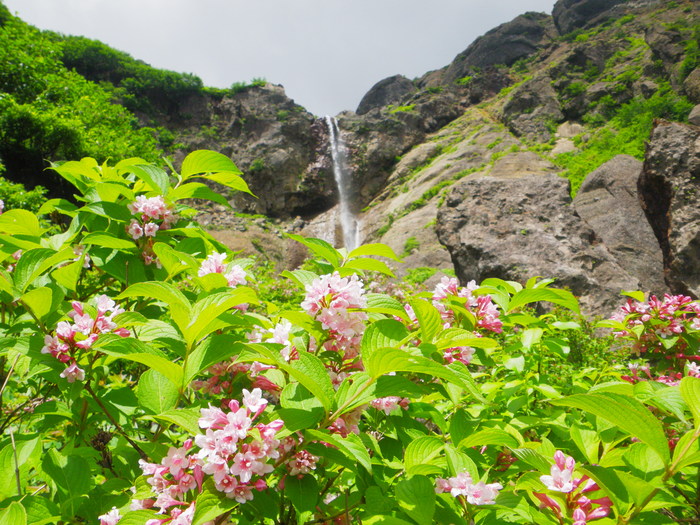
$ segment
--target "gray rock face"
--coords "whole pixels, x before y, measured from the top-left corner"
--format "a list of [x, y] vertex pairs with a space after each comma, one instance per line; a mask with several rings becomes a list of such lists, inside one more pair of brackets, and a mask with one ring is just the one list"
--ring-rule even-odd
[[402, 98], [411, 93], [416, 91], [416, 88], [412, 81], [401, 75], [396, 75], [382, 80], [375, 84], [364, 96], [360, 102], [356, 111], [357, 115], [362, 115], [373, 109], [400, 102]]
[[531, 55], [551, 41], [553, 30], [550, 17], [542, 13], [531, 12], [519, 16], [507, 23], [501, 25], [479, 37], [463, 52], [459, 54], [446, 70], [445, 78], [447, 82], [451, 83], [465, 76], [470, 75], [473, 68], [483, 68], [499, 64], [510, 65], [520, 59]]
[[590, 226], [622, 268], [639, 279], [643, 290], [660, 295], [668, 290], [663, 279], [663, 263], [661, 249], [652, 229], [646, 219], [638, 194], [637, 185], [642, 169], [642, 162], [628, 155], [618, 155], [587, 176], [572, 203], [579, 216]]
[[564, 35], [578, 29], [594, 25], [601, 22], [605, 18], [606, 12], [616, 5], [627, 2], [629, 0], [558, 0], [553, 9], [552, 14], [556, 27], [560, 34]]
[[683, 87], [686, 94], [689, 99], [695, 103], [700, 105], [700, 68], [695, 68], [686, 78], [683, 83]]
[[643, 170], [639, 183], [639, 191], [646, 214], [662, 249], [667, 284], [673, 292], [700, 297], [700, 128], [676, 123], [659, 121], [653, 130], [645, 158]]
[[557, 277], [556, 286], [568, 288], [580, 298], [582, 309], [589, 314], [606, 314], [612, 312], [620, 302], [619, 291], [639, 288], [640, 282], [626, 272], [609, 253], [598, 237], [572, 209], [568, 181], [556, 175], [540, 174], [508, 179], [485, 177], [464, 180], [455, 187], [438, 213], [437, 226], [438, 237], [450, 253], [457, 274], [462, 282], [474, 279], [478, 282], [489, 277], [523, 281], [535, 275]]
[[514, 91], [510, 99], [503, 108], [503, 117], [510, 129], [515, 135], [539, 142], [546, 142], [550, 140], [551, 134], [547, 126], [548, 121], [561, 122], [564, 118], [556, 91], [552, 88], [550, 77], [544, 76], [525, 83]]
[[276, 217], [286, 217], [298, 215], [313, 215], [331, 208], [337, 200], [326, 127], [323, 121], [316, 119], [287, 97], [282, 86], [269, 84], [249, 88], [230, 97], [210, 100], [205, 108], [192, 108], [192, 126], [182, 131], [178, 138], [186, 147], [175, 154], [176, 161], [181, 161], [189, 150], [212, 149], [220, 151], [234, 159], [257, 198], [242, 194], [234, 194], [235, 206], [241, 210]]
[[693, 108], [688, 116], [688, 119], [689, 123], [694, 124], [692, 125], [700, 126], [700, 103]]

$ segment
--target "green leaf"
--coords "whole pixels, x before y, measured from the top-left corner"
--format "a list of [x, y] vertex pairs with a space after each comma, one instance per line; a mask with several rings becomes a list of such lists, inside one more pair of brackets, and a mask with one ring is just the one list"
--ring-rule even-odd
[[181, 175], [184, 181], [196, 174], [207, 173], [224, 172], [241, 173], [234, 163], [226, 156], [218, 152], [207, 150], [197, 150], [188, 154], [183, 161], [181, 168]]
[[175, 408], [179, 395], [177, 387], [167, 378], [163, 375], [155, 370], [148, 370], [139, 377], [137, 396], [139, 405], [148, 410], [156, 414], [160, 414], [169, 410]]
[[158, 414], [146, 416], [143, 416], [144, 419], [151, 419], [176, 425], [182, 428], [190, 435], [196, 435], [202, 433], [198, 421], [200, 417], [200, 413], [199, 409], [190, 408], [186, 409], [174, 409]]
[[364, 310], [369, 313], [381, 313], [398, 317], [401, 319], [408, 320], [408, 315], [402, 304], [392, 297], [385, 294], [373, 293], [367, 293], [365, 297], [368, 306]]
[[307, 474], [300, 478], [296, 476], [287, 476], [285, 480], [285, 495], [290, 499], [296, 510], [300, 513], [314, 511], [319, 497], [320, 488], [316, 479], [312, 476]]
[[95, 245], [107, 248], [122, 250], [134, 250], [136, 247], [133, 241], [120, 238], [107, 232], [93, 232], [83, 237], [81, 243], [87, 245]]
[[305, 434], [308, 441], [319, 441], [324, 443], [328, 443], [334, 446], [354, 464], [360, 464], [367, 472], [372, 473], [372, 468], [371, 459], [365, 446], [357, 435], [351, 433], [347, 437], [343, 438], [338, 434], [332, 434], [326, 430], [320, 430], [306, 429]]
[[[199, 263], [192, 255], [178, 251], [164, 243], [158, 242], [153, 245], [153, 250], [163, 266], [168, 273], [168, 280], [183, 271], [189, 269], [193, 270], [199, 267]], [[220, 274], [209, 274], [219, 276], [225, 280], [224, 276]]]
[[580, 469], [597, 483], [612, 500], [618, 515], [622, 515], [626, 514], [630, 507], [633, 499], [626, 486], [615, 469], [598, 466], [588, 466]]
[[68, 512], [76, 515], [80, 501], [80, 496], [86, 495], [94, 485], [94, 481], [92, 477], [89, 464], [83, 457], [75, 455], [65, 457], [55, 449], [49, 449], [43, 457], [42, 466], [43, 470], [54, 481]]
[[243, 304], [258, 304], [257, 296], [253, 290], [246, 286], [239, 286], [224, 292], [214, 293], [203, 298], [193, 305], [190, 314], [190, 322], [183, 332], [188, 347], [218, 328], [211, 324], [218, 316], [234, 308]]
[[183, 375], [183, 371], [181, 366], [159, 355], [152, 353], [125, 351], [125, 347], [121, 345], [108, 344], [99, 347], [102, 352], [108, 355], [127, 360], [143, 364], [159, 372], [175, 385], [178, 389], [182, 383]]
[[539, 328], [531, 328], [523, 331], [521, 337], [522, 344], [524, 348], [529, 350], [535, 344], [539, 343], [542, 337], [543, 329]]
[[143, 164], [139, 165], [134, 165], [129, 167], [127, 170], [133, 173], [153, 190], [157, 193], [164, 195], [167, 193], [169, 186], [169, 181], [167, 173], [161, 168], [148, 164]]
[[319, 277], [316, 273], [310, 271], [302, 270], [295, 270], [291, 271], [285, 270], [279, 275], [290, 279], [298, 284], [303, 288], [304, 288], [312, 284], [313, 281]]
[[53, 293], [51, 289], [46, 287], [32, 289], [21, 297], [21, 301], [30, 309], [37, 318], [42, 319], [52, 311]]
[[364, 333], [361, 344], [361, 353], [364, 359], [367, 359], [374, 351], [385, 348], [395, 347], [408, 336], [408, 331], [402, 323], [393, 319], [383, 319], [373, 323], [367, 327]]
[[340, 252], [327, 242], [320, 239], [312, 238], [307, 238], [294, 234], [287, 234], [288, 237], [304, 245], [315, 255], [329, 262], [334, 268], [338, 268], [342, 259]]
[[280, 367], [312, 393], [316, 396], [323, 406], [326, 412], [330, 412], [333, 406], [333, 400], [335, 396], [335, 390], [330, 379], [328, 372], [320, 359], [314, 355], [303, 351], [299, 353], [299, 359], [295, 360], [290, 363], [280, 363]]
[[435, 459], [439, 457], [444, 447], [443, 441], [437, 437], [431, 436], [422, 436], [410, 442], [405, 451], [404, 456], [404, 461], [406, 472], [410, 475], [414, 473], [420, 465], [432, 464]]
[[40, 226], [36, 215], [28, 211], [21, 209], [11, 209], [0, 215], [0, 233], [6, 233], [12, 235], [24, 235], [34, 237], [43, 237], [44, 231]]
[[245, 180], [236, 173], [230, 172], [220, 172], [207, 175], [200, 176], [201, 177], [218, 183], [235, 190], [247, 193], [254, 196]]
[[517, 458], [533, 468], [544, 474], [550, 474], [551, 464], [541, 453], [529, 448], [519, 448], [512, 451]]
[[700, 378], [687, 376], [681, 380], [680, 387], [680, 391], [683, 399], [686, 403], [691, 411], [696, 428], [700, 428]]
[[24, 252], [17, 263], [13, 272], [15, 287], [19, 292], [23, 292], [44, 272], [50, 268], [70, 258], [75, 258], [72, 248], [69, 247], [58, 252], [49, 249], [41, 248], [31, 250]]
[[171, 312], [171, 316], [183, 333], [186, 328], [190, 323], [191, 317], [191, 310], [189, 301], [181, 291], [169, 283], [152, 281], [148, 282], [137, 283], [130, 286], [115, 299], [119, 301], [126, 298], [139, 297], [154, 299], [166, 303], [170, 308]]
[[441, 331], [442, 327], [442, 322], [440, 314], [436, 308], [429, 301], [419, 299], [409, 301], [418, 321], [421, 331], [421, 339], [423, 343], [432, 343], [437, 333]]
[[362, 521], [363, 525], [412, 525], [412, 523], [389, 515], [376, 515], [368, 518], [363, 518]]
[[335, 405], [337, 408], [335, 415], [341, 415], [369, 402], [375, 398], [376, 381], [372, 379], [369, 375], [363, 372], [357, 372], [345, 378], [338, 389], [335, 396], [336, 400]]
[[119, 520], [119, 525], [144, 525], [150, 520], [162, 518], [162, 515], [158, 514], [153, 510], [137, 510], [128, 512]]
[[24, 507], [21, 503], [15, 501], [9, 504], [9, 506], [1, 510], [0, 511], [0, 525], [27, 525], [27, 513]]
[[359, 246], [350, 252], [347, 257], [349, 259], [360, 257], [373, 256], [379, 256], [391, 259], [398, 262], [402, 261], [388, 245], [380, 243], [372, 243]]
[[194, 515], [192, 521], [192, 525], [199, 525], [214, 520], [238, 506], [236, 500], [228, 498], [221, 492], [216, 489], [213, 479], [209, 478], [204, 482], [201, 493], [197, 497]]
[[45, 497], [27, 495], [21, 500], [27, 514], [27, 523], [33, 525], [43, 525], [54, 524], [60, 520], [60, 512], [57, 506], [51, 501]]
[[242, 347], [234, 336], [226, 334], [214, 335], [203, 340], [189, 355], [185, 370], [184, 382], [188, 384], [199, 374], [215, 364], [226, 360], [240, 352]]
[[77, 283], [83, 270], [83, 256], [79, 260], [60, 267], [53, 271], [51, 275], [57, 283], [70, 291], [76, 291]]
[[476, 432], [463, 439], [459, 444], [459, 448], [467, 448], [476, 446], [493, 445], [503, 446], [513, 449], [517, 448], [519, 445], [518, 441], [510, 434], [502, 430], [494, 428], [487, 428]]
[[173, 201], [177, 201], [183, 199], [203, 199], [212, 201], [222, 205], [230, 209], [231, 206], [226, 198], [220, 194], [214, 191], [203, 183], [195, 182], [191, 182], [182, 185], [170, 191], [168, 197]]
[[574, 407], [591, 413], [605, 420], [649, 445], [659, 455], [666, 466], [670, 459], [669, 447], [661, 424], [649, 411], [644, 405], [633, 399], [622, 395], [610, 393], [578, 394], [561, 399], [549, 401], [554, 405]]
[[357, 258], [346, 262], [343, 264], [343, 268], [347, 268], [360, 270], [375, 271], [391, 277], [396, 277], [392, 271], [383, 261], [369, 258]]
[[414, 521], [419, 525], [431, 525], [433, 522], [433, 517], [435, 510], [435, 488], [433, 483], [425, 476], [417, 475], [407, 479], [401, 480], [396, 485], [396, 498], [403, 511]]
[[511, 297], [508, 308], [509, 313], [525, 305], [541, 301], [547, 301], [567, 308], [577, 313], [580, 311], [578, 302], [574, 295], [565, 290], [550, 288], [537, 288], [533, 289], [523, 289]]

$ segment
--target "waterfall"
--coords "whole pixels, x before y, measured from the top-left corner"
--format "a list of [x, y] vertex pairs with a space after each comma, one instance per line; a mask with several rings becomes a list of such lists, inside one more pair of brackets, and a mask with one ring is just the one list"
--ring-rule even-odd
[[355, 248], [359, 245], [359, 230], [358, 217], [351, 211], [348, 192], [351, 182], [351, 175], [348, 163], [346, 146], [343, 141], [335, 118], [326, 115], [325, 119], [329, 130], [331, 152], [334, 176], [338, 190], [340, 209], [340, 221], [345, 248], [349, 251]]

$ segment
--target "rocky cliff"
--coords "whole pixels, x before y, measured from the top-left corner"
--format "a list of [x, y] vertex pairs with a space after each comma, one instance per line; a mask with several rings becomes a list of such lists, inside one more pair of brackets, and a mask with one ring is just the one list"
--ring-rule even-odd
[[[700, 96], [698, 6], [692, 1], [668, 2], [657, 0], [559, 0], [551, 14], [527, 13], [482, 35], [445, 67], [413, 80], [397, 75], [378, 82], [366, 95], [355, 112], [345, 111], [337, 117], [353, 166], [352, 201], [360, 222], [362, 240], [386, 242], [406, 259], [398, 274], [422, 267], [434, 267], [467, 280], [494, 277], [522, 280], [534, 275], [553, 276], [580, 297], [587, 313], [608, 313], [618, 302], [621, 289], [698, 294], [700, 247], [695, 183], [697, 128], [658, 123], [646, 149], [653, 118], [684, 120]], [[215, 147], [231, 155], [243, 168], [260, 199], [236, 204], [241, 209], [280, 218], [271, 231], [298, 231], [342, 244], [336, 224], [337, 210], [325, 124], [286, 100], [281, 88], [269, 85], [210, 105], [208, 125], [218, 133], [208, 138], [196, 126], [181, 135], [187, 148]], [[283, 246], [278, 257], [296, 260], [296, 250]]]
[[[536, 274], [554, 278], [580, 296], [588, 313], [606, 313], [617, 303], [620, 289], [639, 288], [657, 293], [674, 292], [700, 296], [700, 219], [697, 197], [700, 127], [700, 85], [700, 8], [694, 0], [558, 0], [551, 14], [526, 13], [480, 36], [444, 67], [411, 80], [399, 74], [379, 81], [370, 89], [356, 109], [336, 116], [352, 167], [351, 198], [364, 242], [386, 242], [406, 259], [399, 273], [427, 266], [457, 275], [462, 281], [494, 277], [521, 280]], [[239, 165], [257, 198], [230, 196], [234, 212], [217, 205], [203, 209], [199, 219], [237, 249], [255, 250], [285, 265], [295, 265], [303, 254], [283, 237], [285, 232], [299, 232], [343, 244], [337, 227], [338, 201], [326, 123], [289, 99], [281, 86], [259, 81], [222, 91], [202, 89], [186, 83], [175, 100], [149, 92], [148, 105], [135, 108], [142, 123], [169, 130], [173, 138], [164, 144], [177, 162], [193, 149], [210, 148], [227, 154]], [[117, 82], [104, 70], [96, 80]]]

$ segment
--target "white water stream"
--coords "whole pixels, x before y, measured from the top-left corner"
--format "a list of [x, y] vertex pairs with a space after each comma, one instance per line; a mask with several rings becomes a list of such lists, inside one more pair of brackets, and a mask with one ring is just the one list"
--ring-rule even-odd
[[331, 152], [333, 164], [334, 177], [338, 188], [340, 211], [340, 223], [342, 231], [344, 244], [345, 248], [349, 251], [359, 246], [359, 222], [357, 217], [353, 212], [350, 206], [349, 197], [349, 190], [351, 182], [351, 173], [349, 167], [347, 156], [347, 150], [340, 134], [336, 119], [327, 115], [325, 118], [329, 131]]

